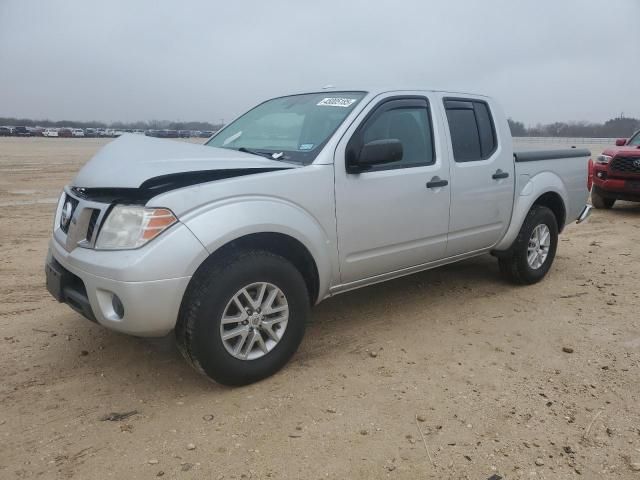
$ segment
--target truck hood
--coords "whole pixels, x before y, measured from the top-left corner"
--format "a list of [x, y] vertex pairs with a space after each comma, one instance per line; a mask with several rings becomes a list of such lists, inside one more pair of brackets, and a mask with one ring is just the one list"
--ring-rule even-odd
[[73, 181], [73, 186], [82, 189], [146, 189], [150, 188], [167, 190], [169, 184], [181, 186], [237, 176], [298, 167], [296, 165], [260, 157], [252, 154], [179, 141], [153, 138], [135, 134], [124, 134], [104, 147], [82, 167]]
[[640, 147], [636, 146], [623, 146], [619, 147], [610, 147], [606, 148], [603, 152], [604, 155], [615, 156], [619, 155], [623, 156], [632, 157], [640, 157]]

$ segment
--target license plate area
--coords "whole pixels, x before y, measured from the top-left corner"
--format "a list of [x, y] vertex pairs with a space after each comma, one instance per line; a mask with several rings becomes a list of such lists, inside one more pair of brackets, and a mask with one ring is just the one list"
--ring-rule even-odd
[[625, 183], [625, 187], [629, 190], [636, 192], [640, 192], [640, 181], [626, 181]]

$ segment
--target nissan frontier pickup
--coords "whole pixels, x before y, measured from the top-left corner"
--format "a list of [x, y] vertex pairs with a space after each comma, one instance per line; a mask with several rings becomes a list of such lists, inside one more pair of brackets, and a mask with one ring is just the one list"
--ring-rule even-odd
[[574, 149], [514, 153], [507, 120], [495, 100], [481, 95], [425, 90], [327, 90], [275, 98], [261, 103], [213, 135], [204, 145], [126, 134], [107, 144], [83, 167], [59, 197], [45, 270], [48, 290], [57, 299], [101, 326], [136, 336], [164, 336], [174, 330], [180, 352], [198, 371], [223, 384], [248, 384], [273, 374], [291, 358], [301, 341], [311, 306], [339, 293], [484, 254], [494, 254], [505, 277], [516, 284], [532, 284], [544, 278], [554, 262], [559, 234], [569, 223], [587, 218], [589, 150]]

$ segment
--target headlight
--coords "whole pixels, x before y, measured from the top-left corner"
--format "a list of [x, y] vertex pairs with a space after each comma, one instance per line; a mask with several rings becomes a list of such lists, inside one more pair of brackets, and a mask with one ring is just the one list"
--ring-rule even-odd
[[114, 250], [125, 249], [134, 249], [140, 247], [156, 237], [178, 220], [170, 210], [163, 208], [147, 208], [142, 206], [122, 205], [116, 205], [110, 212], [100, 231], [96, 244], [96, 249]]
[[602, 164], [608, 164], [612, 158], [611, 156], [607, 155], [599, 155], [597, 158], [597, 163]]

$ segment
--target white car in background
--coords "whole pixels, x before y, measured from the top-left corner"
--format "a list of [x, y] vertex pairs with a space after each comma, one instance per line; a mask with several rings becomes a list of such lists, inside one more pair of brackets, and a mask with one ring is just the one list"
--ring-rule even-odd
[[46, 128], [42, 133], [43, 137], [58, 137], [58, 133], [57, 129], [50, 128]]
[[74, 129], [72, 129], [72, 136], [75, 137], [84, 137], [85, 135], [83, 130], [78, 128]]

